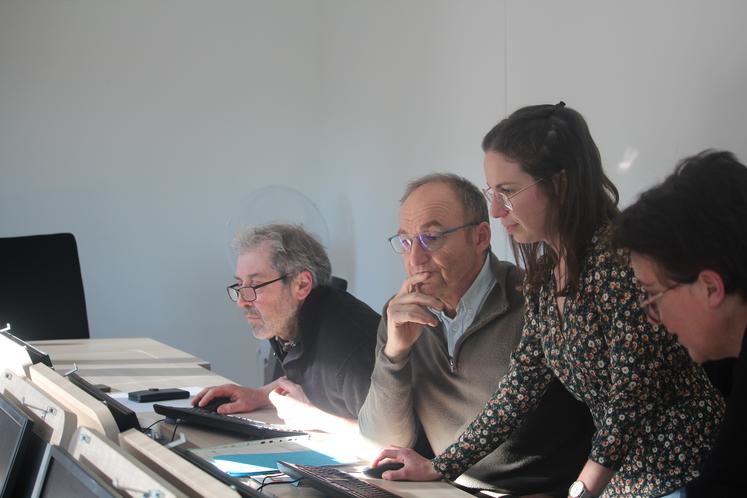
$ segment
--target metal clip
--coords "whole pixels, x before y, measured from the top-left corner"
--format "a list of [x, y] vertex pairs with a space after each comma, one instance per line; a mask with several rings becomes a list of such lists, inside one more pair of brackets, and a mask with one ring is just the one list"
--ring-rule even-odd
[[80, 368], [76, 365], [78, 364], [74, 362], [73, 364], [73, 368], [67, 372], [63, 374], [63, 377], [66, 377], [73, 373], [77, 372], [79, 369]]
[[119, 480], [113, 477], [112, 482], [113, 487], [118, 490], [137, 493], [143, 498], [163, 498], [163, 494], [159, 489], [144, 490], [133, 488], [128, 487], [119, 484]]

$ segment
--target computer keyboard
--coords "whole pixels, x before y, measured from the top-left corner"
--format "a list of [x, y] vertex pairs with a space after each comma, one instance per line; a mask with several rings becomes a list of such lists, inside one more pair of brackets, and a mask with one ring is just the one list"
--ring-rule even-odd
[[154, 404], [154, 411], [169, 418], [178, 420], [178, 423], [203, 426], [216, 431], [229, 432], [253, 439], [263, 439], [306, 434], [302, 431], [290, 430], [256, 420], [241, 417], [234, 415], [227, 415], [221, 414], [196, 407], [185, 408]]
[[304, 479], [308, 480], [307, 484], [321, 491], [325, 496], [345, 498], [402, 498], [388, 491], [333, 467], [311, 466], [278, 461], [277, 469], [295, 479]]

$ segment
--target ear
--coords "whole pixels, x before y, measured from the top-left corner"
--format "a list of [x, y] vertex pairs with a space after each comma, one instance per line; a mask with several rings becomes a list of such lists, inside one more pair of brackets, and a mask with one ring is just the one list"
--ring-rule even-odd
[[291, 284], [291, 290], [293, 295], [297, 300], [302, 301], [306, 299], [310, 293], [313, 287], [313, 279], [312, 275], [308, 270], [304, 270], [295, 276]]
[[719, 306], [726, 296], [725, 288], [723, 280], [720, 274], [712, 270], [702, 270], [698, 276], [697, 282], [701, 288], [701, 291], [706, 300], [707, 306], [714, 308]]
[[476, 249], [479, 254], [481, 254], [490, 246], [491, 240], [491, 230], [489, 222], [481, 222], [480, 224], [474, 227], [474, 234], [476, 245]]

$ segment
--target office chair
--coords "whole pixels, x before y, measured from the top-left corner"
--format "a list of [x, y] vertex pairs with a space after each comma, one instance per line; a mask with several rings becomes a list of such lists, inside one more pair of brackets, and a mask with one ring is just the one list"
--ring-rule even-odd
[[84, 292], [76, 242], [74, 236], [68, 233], [0, 238], [0, 328], [9, 322], [12, 326], [11, 333], [26, 341], [73, 338], [89, 338], [89, 333]]

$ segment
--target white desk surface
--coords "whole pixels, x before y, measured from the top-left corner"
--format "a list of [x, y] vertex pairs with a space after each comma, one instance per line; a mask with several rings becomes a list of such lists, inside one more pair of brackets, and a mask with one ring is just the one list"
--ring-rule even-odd
[[174, 364], [195, 364], [210, 370], [210, 363], [188, 353], [164, 344], [154, 339], [141, 337], [131, 338], [72, 339], [60, 340], [31, 341], [32, 345], [49, 354], [56, 366], [71, 366], [74, 361], [80, 368], [110, 366], [118, 365], [132, 367], [139, 365], [157, 365], [163, 362]]
[[[152, 388], [208, 386], [232, 382], [209, 370], [209, 364], [198, 358], [149, 338], [122, 338], [118, 339], [84, 339], [49, 341], [33, 341], [33, 345], [48, 353], [56, 370], [63, 373], [75, 363], [78, 367], [78, 373], [92, 383], [109, 385], [114, 393]], [[473, 496], [443, 482], [396, 482], [375, 480], [376, 484], [406, 498], [426, 497], [431, 498]], [[239, 442], [237, 438], [188, 426], [179, 426], [176, 434], [183, 432], [191, 443], [199, 447], [214, 446]], [[272, 485], [264, 489], [262, 493], [279, 498], [319, 497], [325, 496], [313, 488], [284, 485]], [[281, 423], [272, 407], [251, 412], [249, 417], [275, 424]], [[138, 413], [141, 425], [145, 427], [162, 418], [158, 413]], [[174, 427], [162, 422], [159, 426], [161, 433], [170, 435]], [[366, 454], [370, 456], [372, 447], [368, 444]], [[344, 444], [351, 445], [348, 435]]]

